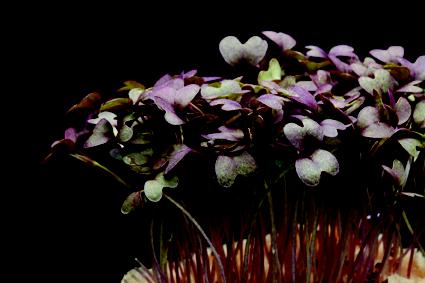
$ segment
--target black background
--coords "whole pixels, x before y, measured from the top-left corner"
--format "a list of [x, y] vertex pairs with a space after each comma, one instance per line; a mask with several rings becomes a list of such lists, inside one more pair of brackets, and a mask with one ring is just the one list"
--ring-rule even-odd
[[56, 6], [52, 5], [16, 7], [16, 30], [10, 30], [10, 52], [5, 54], [10, 64], [11, 81], [5, 84], [13, 87], [9, 95], [15, 103], [7, 104], [20, 109], [4, 107], [4, 112], [13, 111], [7, 124], [19, 132], [13, 142], [19, 149], [12, 151], [14, 175], [10, 175], [13, 186], [8, 186], [13, 195], [4, 199], [8, 209], [7, 216], [12, 216], [10, 228], [17, 247], [11, 253], [20, 271], [11, 275], [46, 282], [119, 282], [124, 272], [134, 266], [135, 249], [140, 249], [138, 241], [140, 235], [134, 218], [120, 215], [119, 208], [126, 193], [107, 180], [73, 163], [57, 168], [40, 166], [40, 161], [47, 152], [52, 141], [62, 137], [65, 111], [88, 93], [96, 90], [109, 91], [118, 88], [123, 80], [137, 80], [148, 86], [165, 73], [174, 74], [196, 68], [203, 75], [222, 75], [228, 68], [218, 52], [218, 43], [226, 35], [236, 35], [242, 42], [264, 30], [282, 31], [297, 39], [296, 50], [304, 51], [303, 46], [311, 44], [328, 49], [337, 44], [349, 44], [360, 54], [365, 56], [370, 49], [401, 45], [405, 47], [406, 58], [414, 61], [420, 55], [425, 55], [424, 34], [418, 7], [404, 0], [402, 4], [379, 3], [370, 8], [370, 3], [342, 1], [337, 4], [322, 1], [313, 5], [306, 2], [282, 2], [278, 5], [265, 1], [249, 4], [233, 4], [210, 1], [190, 4], [158, 2], [134, 5], [121, 3], [101, 6]]

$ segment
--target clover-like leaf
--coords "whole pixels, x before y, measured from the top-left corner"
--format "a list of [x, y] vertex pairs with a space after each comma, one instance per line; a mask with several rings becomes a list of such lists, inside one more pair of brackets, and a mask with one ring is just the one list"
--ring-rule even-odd
[[233, 100], [229, 99], [224, 99], [218, 99], [211, 101], [210, 106], [222, 105], [221, 109], [225, 111], [229, 111], [238, 110], [242, 108], [240, 104], [237, 102]]
[[269, 81], [280, 80], [282, 75], [282, 70], [280, 64], [277, 59], [273, 58], [269, 61], [269, 66], [267, 71], [260, 71], [258, 77], [258, 82], [260, 83], [263, 81]]
[[175, 93], [174, 102], [177, 105], [181, 108], [185, 108], [193, 99], [199, 91], [200, 87], [198, 85], [192, 84], [184, 87], [180, 89]]
[[309, 118], [305, 118], [301, 120], [303, 125], [302, 127], [294, 123], [289, 123], [284, 126], [283, 130], [286, 137], [293, 146], [299, 150], [304, 150], [305, 137], [313, 137], [319, 141], [323, 140], [324, 133], [322, 128], [317, 122]]
[[331, 119], [324, 119], [320, 124], [321, 128], [322, 126], [324, 136], [331, 137], [335, 137], [338, 135], [338, 131], [336, 130], [344, 130], [351, 125], [346, 125], [339, 121]]
[[164, 187], [175, 188], [178, 184], [178, 180], [177, 175], [170, 179], [166, 179], [164, 176], [164, 173], [159, 173], [155, 178], [154, 180], [149, 180], [145, 182], [144, 187], [144, 192], [146, 196], [149, 200], [153, 202], [157, 202], [162, 198], [163, 192]]
[[404, 55], [404, 48], [400, 46], [390, 46], [387, 50], [377, 49], [371, 50], [370, 53], [373, 56], [383, 62], [388, 63], [392, 62], [393, 63], [398, 63], [398, 59], [403, 57]]
[[421, 142], [420, 140], [413, 138], [404, 138], [399, 140], [398, 141], [403, 148], [414, 158], [414, 160], [415, 162], [418, 157], [420, 152], [417, 147], [421, 148], [425, 148], [425, 142]]
[[128, 214], [133, 211], [140, 205], [141, 205], [143, 201], [140, 191], [139, 191], [131, 193], [127, 198], [126, 198], [121, 207], [121, 212], [124, 214]]
[[120, 91], [136, 89], [144, 90], [145, 88], [146, 87], [142, 84], [136, 81], [130, 80], [124, 82], [124, 86], [117, 90]]
[[282, 50], [283, 51], [290, 49], [291, 49], [296, 45], [296, 41], [290, 36], [286, 34], [281, 32], [267, 31], [263, 31], [262, 33], [271, 40], [279, 46]]
[[325, 172], [333, 176], [335, 176], [339, 171], [339, 165], [338, 161], [334, 155], [328, 151], [321, 149], [317, 149], [312, 155], [307, 158], [301, 158], [296, 161], [295, 165], [296, 171], [298, 175], [302, 182], [308, 186], [316, 186], [320, 183], [321, 173]]
[[113, 138], [113, 132], [112, 127], [109, 122], [105, 119], [101, 119], [97, 124], [93, 130], [93, 132], [83, 146], [87, 148], [98, 146], [106, 143], [109, 141]]
[[255, 36], [251, 37], [246, 43], [242, 44], [236, 37], [232, 36], [227, 36], [221, 40], [219, 44], [219, 48], [220, 52], [224, 59], [227, 63], [233, 66], [238, 64], [242, 62], [242, 61], [246, 61], [252, 65], [257, 65], [264, 57], [266, 53], [268, 46], [267, 42], [259, 37]]
[[425, 128], [425, 100], [420, 100], [416, 105], [413, 114], [413, 118], [414, 122], [422, 128]]
[[359, 112], [357, 122], [357, 126], [362, 130], [361, 134], [366, 137], [373, 138], [387, 138], [391, 136], [395, 131], [395, 129], [389, 125], [385, 123], [380, 121], [379, 112], [376, 108], [371, 106], [365, 107]]
[[201, 88], [201, 94], [203, 98], [208, 100], [210, 99], [221, 98], [225, 98], [230, 96], [234, 94], [237, 94], [247, 92], [242, 90], [239, 82], [235, 80], [224, 80], [220, 82], [207, 85], [203, 85]]
[[379, 92], [381, 91], [385, 93], [389, 91], [394, 86], [395, 82], [388, 71], [383, 69], [379, 69], [374, 72], [374, 78], [366, 77], [359, 77], [358, 81], [361, 87], [369, 93], [373, 95], [373, 91], [375, 90]]
[[240, 175], [246, 176], [250, 174], [256, 170], [256, 163], [253, 157], [246, 151], [241, 154], [237, 156], [230, 156], [220, 155], [217, 159], [215, 165], [215, 170], [218, 182], [222, 186], [227, 188], [231, 187], [234, 183], [237, 176]]
[[271, 108], [277, 110], [281, 110], [283, 105], [283, 98], [279, 96], [272, 94], [264, 94], [257, 98], [257, 102], [258, 101]]
[[419, 93], [423, 92], [423, 90], [422, 88], [417, 86], [417, 85], [422, 82], [420, 80], [417, 80], [410, 82], [402, 87], [398, 89], [397, 88], [397, 92], [415, 93]]
[[396, 113], [398, 117], [398, 125], [400, 125], [404, 123], [410, 118], [412, 111], [410, 104], [406, 98], [402, 97], [400, 97], [397, 102], [395, 106]]

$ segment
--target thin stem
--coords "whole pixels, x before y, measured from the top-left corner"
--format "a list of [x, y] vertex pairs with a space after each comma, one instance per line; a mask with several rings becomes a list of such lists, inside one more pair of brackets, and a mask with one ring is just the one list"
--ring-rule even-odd
[[207, 242], [211, 249], [211, 250], [215, 257], [217, 261], [218, 266], [220, 270], [220, 274], [222, 278], [224, 283], [227, 283], [223, 264], [222, 263], [219, 255], [213, 244], [203, 229], [200, 225], [194, 218], [185, 208], [172, 198], [166, 194], [164, 192], [163, 196], [167, 199], [186, 215], [188, 218], [198, 230]]
[[272, 241], [271, 245], [272, 249], [271, 250], [274, 262], [272, 266], [272, 278], [273, 278], [272, 282], [280, 282], [280, 269], [279, 271], [280, 264], [277, 246], [277, 236], [275, 219], [274, 214], [273, 200], [272, 198], [271, 191], [266, 181], [264, 181], [264, 185], [267, 192], [267, 198], [269, 205], [269, 210], [271, 225], [271, 233]]

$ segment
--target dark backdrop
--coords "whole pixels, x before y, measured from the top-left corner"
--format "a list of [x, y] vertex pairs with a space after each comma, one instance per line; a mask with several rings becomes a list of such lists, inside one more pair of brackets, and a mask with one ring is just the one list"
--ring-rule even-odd
[[[402, 4], [382, 4], [372, 9], [366, 3], [346, 1], [334, 4], [321, 1], [313, 6], [307, 2], [281, 2], [277, 7], [274, 3], [232, 4], [210, 1], [183, 5], [179, 3], [169, 4], [165, 2], [134, 6], [129, 4], [111, 5], [107, 7], [69, 6], [55, 7], [51, 5], [32, 7], [18, 13], [26, 23], [13, 34], [14, 51], [9, 55], [18, 79], [15, 89], [22, 101], [23, 124], [14, 120], [22, 136], [16, 143], [27, 153], [25, 161], [17, 164], [19, 174], [14, 180], [13, 190], [19, 194], [11, 201], [13, 218], [11, 229], [18, 232], [19, 248], [12, 253], [21, 271], [20, 275], [34, 279], [43, 278], [43, 282], [119, 282], [124, 272], [134, 265], [135, 249], [139, 249], [140, 232], [134, 217], [120, 216], [119, 208], [125, 194], [112, 183], [72, 162], [59, 167], [55, 166], [44, 167], [38, 164], [47, 152], [52, 141], [62, 136], [65, 111], [90, 91], [109, 91], [117, 88], [123, 80], [137, 80], [149, 86], [164, 73], [175, 73], [196, 68], [204, 75], [221, 75], [228, 70], [218, 51], [218, 42], [227, 35], [236, 35], [243, 41], [263, 30], [272, 30], [288, 33], [298, 41], [295, 49], [304, 51], [303, 46], [313, 44], [327, 49], [338, 44], [350, 44], [363, 56], [372, 48], [386, 48], [391, 45], [401, 45], [405, 47], [407, 58], [412, 60], [425, 53], [418, 8], [404, 0]], [[17, 207], [24, 208], [24, 213], [16, 213]]]

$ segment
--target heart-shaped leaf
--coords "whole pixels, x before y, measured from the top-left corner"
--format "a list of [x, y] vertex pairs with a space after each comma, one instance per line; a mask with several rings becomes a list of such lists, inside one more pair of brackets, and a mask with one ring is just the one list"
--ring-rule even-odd
[[246, 61], [252, 65], [255, 66], [263, 59], [266, 53], [268, 46], [267, 42], [256, 35], [252, 37], [243, 45], [236, 37], [232, 36], [228, 36], [223, 38], [219, 44], [219, 48], [220, 52], [224, 59], [227, 63], [233, 66], [238, 64], [242, 62], [242, 61]]
[[241, 87], [239, 82], [234, 80], [223, 80], [223, 81], [209, 85], [203, 85], [201, 88], [201, 94], [203, 98], [209, 100], [209, 99], [222, 98], [228, 97], [234, 94], [238, 94], [246, 91], [242, 91]]
[[400, 46], [390, 46], [387, 50], [377, 49], [371, 50], [369, 53], [376, 58], [383, 62], [387, 63], [391, 62], [396, 63], [398, 63], [398, 58], [402, 58], [404, 55], [404, 48]]
[[308, 186], [317, 186], [320, 182], [321, 173], [325, 172], [333, 176], [335, 176], [339, 171], [339, 165], [338, 161], [334, 155], [326, 150], [318, 149], [311, 156], [307, 158], [302, 158], [297, 160], [295, 164], [296, 171], [298, 175], [302, 182]]
[[358, 114], [357, 125], [362, 131], [362, 135], [366, 137], [373, 138], [388, 138], [394, 133], [395, 129], [389, 125], [380, 121], [379, 112], [376, 108], [371, 106], [367, 106], [362, 109]]
[[162, 192], [164, 187], [175, 188], [178, 184], [178, 180], [177, 176], [172, 177], [174, 178], [169, 179], [165, 179], [164, 175], [163, 173], [159, 173], [155, 178], [154, 180], [149, 180], [145, 183], [144, 188], [144, 192], [146, 196], [149, 200], [153, 202], [157, 202], [162, 198], [163, 192]]
[[313, 120], [305, 117], [302, 121], [303, 126], [302, 127], [294, 123], [289, 123], [284, 126], [283, 130], [286, 137], [293, 146], [299, 150], [303, 151], [304, 147], [304, 142], [305, 138], [309, 136], [313, 137], [319, 141], [323, 140], [324, 135], [323, 130], [319, 124]]
[[350, 126], [351, 125], [345, 125], [341, 122], [336, 120], [330, 119], [324, 119], [320, 124], [321, 128], [322, 126], [324, 136], [331, 137], [335, 137], [338, 135], [338, 131], [336, 130], [345, 130], [346, 128]]
[[290, 49], [291, 49], [296, 45], [296, 41], [290, 36], [286, 34], [281, 32], [267, 31], [263, 31], [262, 33], [271, 40], [279, 46], [282, 50], [283, 51]]
[[282, 72], [280, 64], [277, 59], [274, 58], [269, 61], [269, 66], [267, 71], [260, 71], [258, 77], [258, 82], [261, 84], [262, 81], [270, 81], [281, 80]]
[[237, 102], [233, 100], [227, 99], [218, 99], [211, 101], [210, 106], [222, 105], [221, 109], [225, 111], [229, 111], [238, 110], [242, 108], [240, 104]]
[[385, 93], [393, 87], [395, 83], [390, 74], [387, 70], [381, 69], [379, 69], [374, 72], [374, 78], [364, 77], [359, 77], [358, 81], [361, 87], [369, 93], [373, 95], [373, 91], [375, 90], [379, 92], [381, 92], [381, 91]]
[[245, 151], [241, 155], [235, 156], [230, 156], [220, 155], [217, 159], [215, 165], [215, 170], [218, 182], [222, 186], [227, 188], [231, 187], [234, 183], [237, 176], [241, 175], [245, 176], [250, 174], [256, 170], [256, 163], [253, 157], [249, 153]]
[[281, 110], [283, 105], [283, 98], [279, 96], [272, 94], [264, 94], [257, 98], [257, 102], [258, 101], [271, 108], [277, 110]]

